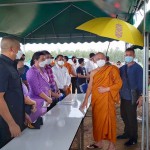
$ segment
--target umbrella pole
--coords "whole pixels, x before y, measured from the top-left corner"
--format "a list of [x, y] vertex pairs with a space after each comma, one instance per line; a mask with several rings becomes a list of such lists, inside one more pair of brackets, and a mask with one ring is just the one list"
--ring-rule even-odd
[[23, 46], [23, 50], [25, 54], [25, 39], [24, 37]]
[[106, 56], [107, 56], [110, 45], [110, 41], [109, 43], [106, 51]]

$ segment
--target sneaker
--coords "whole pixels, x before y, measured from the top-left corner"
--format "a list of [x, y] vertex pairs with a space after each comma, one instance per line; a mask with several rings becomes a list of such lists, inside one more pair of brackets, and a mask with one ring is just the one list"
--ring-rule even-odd
[[119, 135], [118, 134], [117, 139], [128, 139], [129, 137], [125, 134], [121, 134], [123, 135]]
[[123, 145], [130, 147], [128, 146], [131, 146], [137, 144], [137, 140], [128, 139], [130, 140], [128, 141]]

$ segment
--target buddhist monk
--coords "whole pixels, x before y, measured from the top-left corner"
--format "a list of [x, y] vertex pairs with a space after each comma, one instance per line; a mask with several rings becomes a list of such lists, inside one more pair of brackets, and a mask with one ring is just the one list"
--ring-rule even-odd
[[80, 109], [84, 109], [88, 104], [88, 98], [92, 93], [92, 97], [91, 101], [92, 105], [92, 110], [93, 130], [93, 138], [94, 136], [95, 143], [88, 146], [86, 147], [90, 149], [98, 148], [102, 148], [103, 146], [103, 140], [108, 140], [109, 142], [108, 150], [115, 150], [116, 134], [116, 119], [115, 104], [119, 102], [119, 91], [122, 85], [122, 82], [120, 77], [118, 68], [115, 66], [106, 64], [106, 56], [102, 53], [100, 52], [96, 54], [95, 59], [97, 63], [98, 67], [98, 68], [92, 71], [90, 75], [90, 80], [88, 88], [86, 93], [85, 98], [80, 108]]

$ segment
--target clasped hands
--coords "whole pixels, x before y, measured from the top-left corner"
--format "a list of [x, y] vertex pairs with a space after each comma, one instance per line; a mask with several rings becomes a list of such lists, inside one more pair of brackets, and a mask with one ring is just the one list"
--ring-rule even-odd
[[110, 90], [110, 88], [109, 87], [105, 87], [102, 86], [98, 87], [98, 89], [99, 93], [103, 93], [111, 91]]

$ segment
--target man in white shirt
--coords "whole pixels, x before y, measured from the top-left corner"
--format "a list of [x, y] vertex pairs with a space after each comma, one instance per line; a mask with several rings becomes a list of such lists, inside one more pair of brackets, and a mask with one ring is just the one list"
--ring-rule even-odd
[[71, 84], [71, 78], [66, 67], [64, 67], [64, 64], [63, 55], [58, 55], [56, 58], [56, 65], [53, 67], [52, 68], [55, 79], [55, 80], [60, 91], [62, 93], [66, 95], [68, 89], [70, 84]]
[[97, 66], [94, 60], [95, 53], [94, 55], [94, 53], [90, 53], [89, 55], [89, 59], [88, 63], [87, 61], [85, 66], [87, 73], [89, 73], [93, 70], [97, 68]]

